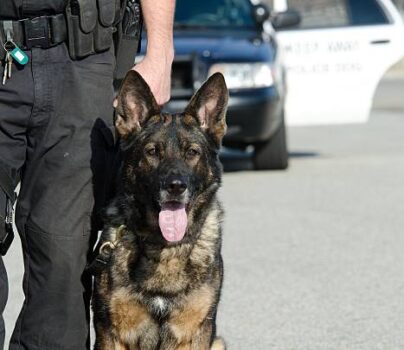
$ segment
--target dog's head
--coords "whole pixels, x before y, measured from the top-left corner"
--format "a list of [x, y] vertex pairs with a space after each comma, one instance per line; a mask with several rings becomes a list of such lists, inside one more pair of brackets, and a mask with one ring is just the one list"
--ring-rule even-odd
[[124, 191], [133, 195], [143, 211], [141, 214], [149, 227], [160, 230], [165, 240], [169, 242], [181, 242], [188, 231], [187, 239], [192, 239], [188, 229], [197, 219], [203, 205], [207, 205], [220, 186], [221, 170], [218, 154], [222, 139], [226, 131], [225, 116], [228, 98], [228, 92], [223, 76], [219, 74], [212, 75], [195, 94], [183, 113], [177, 114], [162, 113], [155, 100], [148, 85], [137, 72], [130, 71], [125, 78], [120, 89], [116, 111], [116, 128], [121, 137], [122, 147], [124, 153], [123, 178]]

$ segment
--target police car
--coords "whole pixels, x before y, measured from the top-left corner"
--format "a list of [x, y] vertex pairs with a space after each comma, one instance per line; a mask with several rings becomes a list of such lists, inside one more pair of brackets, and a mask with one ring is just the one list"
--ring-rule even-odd
[[273, 0], [273, 10], [277, 12], [285, 11], [292, 7], [300, 12], [301, 18], [299, 25], [286, 29], [280, 29], [277, 34], [277, 38], [283, 50], [284, 56], [284, 63], [287, 69], [287, 78], [288, 92], [285, 110], [288, 124], [293, 125], [344, 123], [360, 123], [368, 120], [376, 87], [386, 71], [404, 55], [404, 28], [400, 14], [390, 0]]

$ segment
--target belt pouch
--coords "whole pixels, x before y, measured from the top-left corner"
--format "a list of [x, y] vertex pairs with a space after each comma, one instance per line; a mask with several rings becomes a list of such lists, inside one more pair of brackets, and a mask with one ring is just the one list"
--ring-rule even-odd
[[140, 4], [140, 0], [125, 0], [124, 2], [122, 18], [117, 27], [117, 31], [114, 35], [115, 51], [117, 65], [116, 63], [115, 80], [118, 82], [123, 79], [127, 72], [134, 64], [136, 54], [140, 48], [140, 42], [143, 22]]
[[107, 50], [112, 46], [113, 26], [115, 18], [115, 5], [114, 1], [110, 0], [97, 0], [98, 8], [98, 21], [94, 35], [94, 48], [96, 52], [101, 52]]
[[97, 7], [96, 0], [72, 0], [66, 9], [66, 18], [68, 30], [68, 40], [69, 52], [72, 59], [80, 59], [95, 53], [94, 42], [94, 34], [97, 24]]
[[4, 48], [4, 43], [5, 45], [6, 39], [4, 33], [4, 31], [0, 29], [0, 61], [1, 61], [5, 58], [6, 52]]

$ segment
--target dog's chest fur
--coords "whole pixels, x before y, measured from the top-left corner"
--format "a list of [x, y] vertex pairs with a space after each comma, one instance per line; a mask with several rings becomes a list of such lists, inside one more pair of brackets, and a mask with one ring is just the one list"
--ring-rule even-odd
[[164, 317], [168, 313], [170, 306], [171, 308], [171, 304], [170, 300], [162, 296], [154, 296], [156, 297], [152, 297], [149, 299], [148, 308], [150, 313], [154, 315], [159, 317], [160, 316]]
[[202, 285], [198, 288], [176, 298], [168, 298], [160, 296], [156, 296], [145, 298], [138, 294], [129, 293], [124, 289], [119, 289], [112, 294], [109, 307], [110, 311], [111, 330], [117, 338], [122, 339], [125, 343], [134, 344], [151, 339], [160, 339], [162, 332], [172, 334], [177, 342], [188, 342], [191, 334], [195, 334], [202, 321], [208, 317], [211, 311], [211, 305], [214, 304], [217, 297], [216, 291], [219, 286], [217, 283], [207, 283]]
[[193, 244], [188, 243], [166, 248], [158, 252], [147, 248], [142, 252], [133, 235], [127, 234], [118, 245], [114, 253], [112, 264], [99, 280], [98, 292], [108, 306], [112, 330], [118, 338], [122, 339], [129, 343], [137, 342], [141, 339], [159, 339], [162, 329], [169, 330], [170, 334], [174, 334], [176, 339], [187, 339], [190, 334], [194, 334], [202, 322], [212, 311], [211, 306], [216, 303], [221, 282], [220, 249], [220, 224], [221, 210], [219, 206], [215, 205], [213, 210], [206, 219], [201, 232], [200, 238]]

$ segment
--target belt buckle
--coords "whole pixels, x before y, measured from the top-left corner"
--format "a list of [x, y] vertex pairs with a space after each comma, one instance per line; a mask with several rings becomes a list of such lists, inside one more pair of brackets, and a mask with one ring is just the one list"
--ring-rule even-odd
[[28, 49], [35, 47], [45, 48], [44, 49], [51, 47], [50, 36], [49, 25], [47, 16], [43, 16], [25, 20], [24, 19], [25, 45]]

